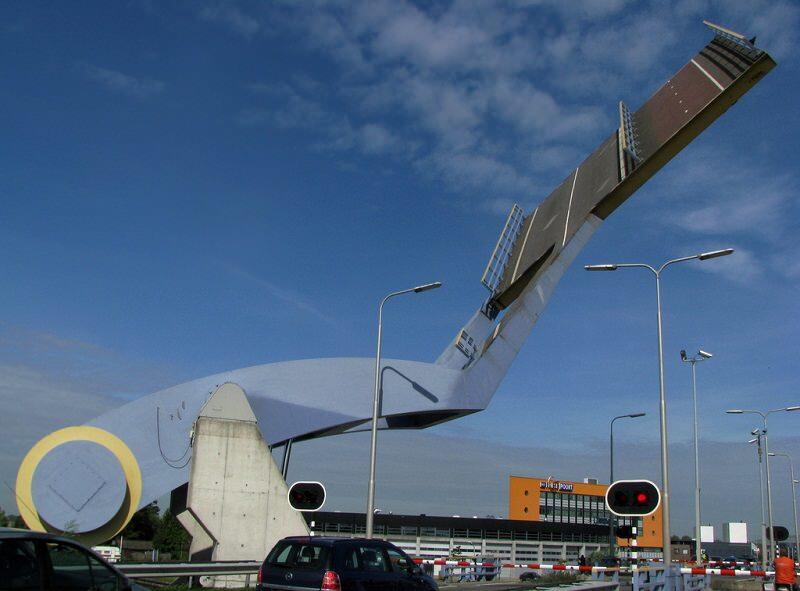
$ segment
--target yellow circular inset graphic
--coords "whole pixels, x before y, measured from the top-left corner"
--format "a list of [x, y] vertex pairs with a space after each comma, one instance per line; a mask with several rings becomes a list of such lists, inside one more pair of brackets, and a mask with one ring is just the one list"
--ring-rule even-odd
[[20, 515], [31, 530], [64, 533], [43, 521], [39, 515], [33, 498], [32, 489], [33, 476], [38, 465], [47, 454], [58, 446], [75, 441], [86, 441], [99, 444], [112, 453], [119, 462], [125, 476], [126, 484], [125, 496], [119, 511], [104, 525], [88, 532], [77, 534], [78, 538], [87, 545], [93, 545], [111, 539], [121, 531], [130, 520], [137, 509], [141, 498], [142, 486], [141, 472], [135, 456], [124, 442], [112, 433], [96, 427], [86, 426], [78, 426], [61, 429], [45, 436], [32, 447], [23, 460], [18, 472], [16, 484], [17, 505]]

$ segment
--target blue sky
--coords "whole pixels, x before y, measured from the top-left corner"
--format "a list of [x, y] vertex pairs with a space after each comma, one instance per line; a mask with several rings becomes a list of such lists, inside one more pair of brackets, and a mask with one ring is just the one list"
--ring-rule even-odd
[[[428, 431], [382, 435], [382, 457], [395, 466], [378, 487], [378, 504], [399, 512], [505, 514], [508, 474], [607, 478], [607, 423], [616, 414], [646, 410], [648, 417], [618, 424], [620, 474], [657, 477], [657, 376], [653, 281], [641, 271], [585, 274], [584, 263], [649, 262], [730, 246], [738, 249], [733, 257], [672, 267], [664, 277], [665, 351], [673, 473], [674, 530], [688, 534], [691, 526], [690, 375], [677, 353], [702, 347], [716, 356], [698, 368], [707, 520], [758, 519], [753, 450], [742, 444], [754, 421], [722, 414], [729, 407], [773, 408], [800, 402], [798, 304], [797, 45], [800, 9], [791, 2], [542, 2], [366, 3], [151, 2], [7, 3], [0, 9], [0, 122], [0, 261], [6, 282], [0, 293], [0, 391], [4, 408], [0, 477], [11, 485], [23, 454], [40, 436], [161, 388], [228, 369], [303, 357], [374, 356], [376, 306], [384, 293], [438, 279], [442, 290], [392, 302], [385, 319], [385, 352], [393, 357], [433, 361], [486, 295], [479, 278], [512, 202], [530, 211], [616, 126], [617, 100], [636, 108], [710, 39], [703, 18], [755, 36], [780, 65], [608, 220], [571, 268], [487, 411]], [[365, 496], [366, 440], [356, 435], [296, 446], [292, 469], [298, 475], [324, 475], [332, 490], [330, 508], [360, 510]], [[773, 445], [800, 456], [799, 415], [773, 419]], [[464, 458], [483, 458], [488, 471], [478, 487], [464, 475]], [[438, 498], [404, 483], [423, 473]], [[790, 502], [776, 489], [776, 513], [788, 518]], [[430, 449], [454, 450], [447, 458], [429, 458]], [[9, 507], [12, 495], [3, 485], [0, 506]], [[317, 458], [342, 457], [335, 469]]]

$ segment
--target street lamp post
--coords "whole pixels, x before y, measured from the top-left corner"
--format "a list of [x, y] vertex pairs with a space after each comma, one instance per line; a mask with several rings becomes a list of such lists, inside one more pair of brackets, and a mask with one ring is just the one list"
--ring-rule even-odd
[[794, 477], [793, 462], [791, 457], [788, 453], [782, 452], [771, 452], [769, 456], [781, 456], [786, 458], [789, 460], [790, 474], [792, 493], [793, 511], [795, 531], [795, 560], [798, 556], [798, 530], [798, 519], [795, 486], [797, 482]]
[[[626, 418], [638, 418], [646, 415], [646, 413], [643, 412], [637, 413], [615, 416], [610, 423], [610, 474], [609, 485], [613, 484], [614, 480], [614, 444], [613, 431], [614, 423], [617, 419]], [[615, 516], [609, 512], [609, 540], [610, 556], [614, 558], [615, 550], [615, 539], [614, 530]]]
[[694, 445], [695, 467], [695, 556], [698, 563], [701, 559], [701, 538], [700, 495], [701, 491], [700, 484], [699, 453], [699, 438], [697, 404], [696, 381], [696, 364], [714, 356], [711, 353], [701, 350], [693, 357], [687, 357], [685, 350], [680, 352], [682, 362], [687, 362], [691, 364], [692, 376], [693, 409], [694, 419]]
[[782, 408], [770, 410], [765, 412], [754, 410], [733, 409], [725, 411], [728, 414], [756, 414], [762, 417], [763, 425], [762, 431], [764, 440], [764, 450], [766, 457], [765, 467], [766, 471], [767, 489], [767, 509], [769, 529], [768, 531], [770, 542], [769, 546], [770, 550], [769, 562], [773, 562], [776, 557], [776, 548], [772, 506], [770, 465], [769, 460], [770, 455], [768, 444], [767, 417], [775, 412], [792, 411], [800, 410], [800, 406], [791, 406]]
[[419, 293], [441, 287], [441, 282], [435, 282], [391, 293], [384, 297], [379, 306], [377, 346], [376, 357], [375, 379], [371, 433], [370, 468], [366, 517], [366, 538], [373, 538], [374, 506], [375, 479], [376, 463], [377, 430], [381, 379], [380, 365], [381, 361], [382, 327], [382, 313], [384, 304], [393, 297], [409, 293]]
[[588, 265], [584, 268], [589, 271], [615, 271], [620, 268], [645, 268], [655, 275], [656, 285], [659, 384], [660, 399], [659, 403], [662, 483], [662, 535], [663, 555], [665, 567], [669, 568], [671, 564], [670, 506], [669, 497], [666, 409], [664, 379], [661, 298], [661, 287], [660, 282], [662, 272], [669, 266], [676, 263], [697, 259], [702, 261], [732, 254], [734, 249], [723, 249], [670, 260], [664, 263], [658, 270], [647, 264], [637, 263], [594, 265]]
[[761, 513], [761, 552], [762, 570], [766, 573], [768, 561], [767, 556], [766, 531], [766, 521], [764, 503], [764, 495], [763, 490], [764, 486], [763, 479], [762, 459], [763, 455], [761, 444], [761, 439], [763, 434], [761, 429], [755, 429], [750, 433], [756, 437], [748, 442], [757, 444], [757, 452], [759, 475], [759, 485]]

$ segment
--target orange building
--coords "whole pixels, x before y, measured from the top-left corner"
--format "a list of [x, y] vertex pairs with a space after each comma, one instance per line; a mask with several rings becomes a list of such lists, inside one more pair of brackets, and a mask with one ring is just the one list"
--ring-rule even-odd
[[[608, 485], [585, 482], [558, 481], [551, 478], [546, 479], [529, 477], [510, 476], [509, 487], [509, 503], [508, 518], [514, 520], [540, 521], [589, 525], [607, 525], [609, 518], [614, 517], [605, 506], [605, 495]], [[636, 546], [640, 548], [662, 549], [662, 515], [660, 506], [653, 514], [642, 518], [630, 518], [616, 517], [617, 525], [631, 525], [636, 527], [637, 537], [632, 545], [627, 539], [616, 538], [618, 547]]]

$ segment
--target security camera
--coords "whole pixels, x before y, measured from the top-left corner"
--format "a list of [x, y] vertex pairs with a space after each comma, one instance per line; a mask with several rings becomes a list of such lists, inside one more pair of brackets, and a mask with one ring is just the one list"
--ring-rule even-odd
[[757, 428], [751, 431], [751, 435], [752, 435], [756, 436], [760, 434], [760, 429]]
[[680, 353], [681, 360], [685, 361], [687, 357], [686, 355], [686, 351], [685, 350], [681, 350]]
[[710, 353], [702, 350], [699, 350], [698, 352], [700, 356], [706, 359], [709, 359], [713, 357], [714, 356]]

